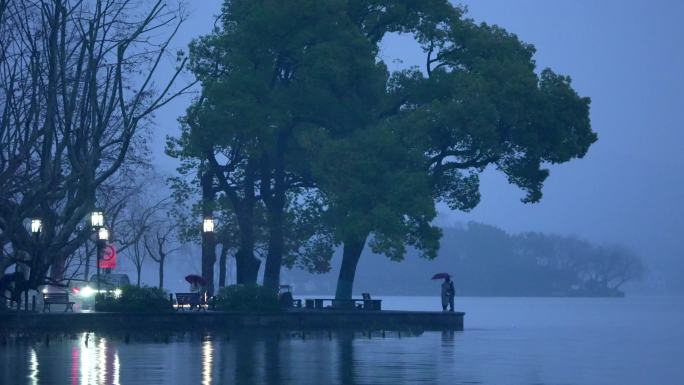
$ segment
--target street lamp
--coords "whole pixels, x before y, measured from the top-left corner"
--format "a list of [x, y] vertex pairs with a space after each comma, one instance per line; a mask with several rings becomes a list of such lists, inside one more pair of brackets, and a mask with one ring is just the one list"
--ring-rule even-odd
[[[109, 232], [104, 226], [104, 213], [100, 210], [94, 210], [90, 216], [90, 220], [92, 228], [95, 233], [96, 237], [96, 263], [97, 289], [99, 295], [100, 287], [100, 261], [104, 247], [106, 243], [109, 238]], [[86, 275], [86, 279], [88, 279], [87, 274]]]
[[98, 229], [98, 240], [104, 242], [108, 241], [109, 237], [109, 230], [103, 227], [102, 227]]
[[97, 289], [99, 295], [100, 289], [100, 264], [99, 262], [102, 257], [103, 251], [106, 244], [109, 238], [109, 230], [103, 227], [98, 227], [100, 228], [96, 228], [97, 234], [97, 239], [96, 243], [97, 249]]
[[[33, 218], [30, 222], [30, 231], [32, 235], [32, 239], [34, 242], [34, 246], [32, 254], [32, 258], [39, 259], [40, 248], [39, 243], [43, 225], [41, 219], [37, 218]], [[28, 279], [30, 276], [30, 268], [28, 264], [24, 264], [16, 263], [15, 266], [16, 272], [21, 272], [23, 278]], [[25, 309], [28, 310], [28, 290], [25, 295]], [[21, 305], [18, 303], [18, 309]]]
[[96, 210], [91, 213], [91, 217], [90, 218], [91, 222], [91, 226], [94, 228], [99, 228], [104, 226], [104, 216], [102, 211], [100, 211]]
[[30, 229], [32, 234], [33, 233], [35, 235], [39, 234], [42, 230], [42, 220], [40, 219], [35, 218], [31, 220], [31, 224]]
[[213, 218], [209, 217], [205, 217], [203, 220], [203, 232], [206, 233], [213, 233], [214, 231], [215, 223]]

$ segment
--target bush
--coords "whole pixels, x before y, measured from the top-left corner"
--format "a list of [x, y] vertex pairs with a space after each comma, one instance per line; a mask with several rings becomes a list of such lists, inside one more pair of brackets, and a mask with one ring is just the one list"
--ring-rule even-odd
[[277, 295], [258, 285], [232, 285], [220, 289], [214, 300], [214, 304], [217, 310], [234, 311], [261, 312], [271, 312], [279, 310]]
[[127, 285], [121, 288], [121, 294], [119, 297], [107, 296], [98, 296], [96, 300], [95, 307], [95, 311], [118, 312], [166, 312], [173, 311], [172, 303], [169, 300], [168, 296], [163, 290], [153, 287], [139, 287]]

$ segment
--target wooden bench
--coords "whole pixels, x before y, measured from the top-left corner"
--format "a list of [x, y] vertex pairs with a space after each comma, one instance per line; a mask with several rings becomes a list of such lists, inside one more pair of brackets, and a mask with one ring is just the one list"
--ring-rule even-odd
[[[342, 300], [331, 298], [325, 298], [305, 299], [305, 307], [312, 309], [323, 309], [325, 308], [342, 309], [376, 310], [377, 311], [381, 310], [381, 304], [382, 300], [372, 299], [371, 298], [369, 293], [363, 293], [361, 299], [356, 299]], [[326, 303], [330, 303], [330, 305], [326, 307]]]
[[196, 293], [175, 293], [177, 306], [177, 310], [180, 309], [184, 309], [184, 305], [189, 305], [191, 310], [197, 307], [199, 311], [201, 309], [205, 309], [203, 305], [206, 305], [206, 301], [204, 300], [204, 296], [200, 293], [194, 292]]
[[373, 299], [371, 299], [371, 297], [369, 293], [362, 293], [363, 307], [363, 309], [368, 310], [377, 310], [377, 311], [381, 310], [381, 300]]
[[43, 312], [47, 311], [51, 311], [50, 305], [55, 304], [62, 304], [66, 305], [65, 308], [65, 312], [69, 310], [73, 311], [73, 306], [75, 302], [69, 301], [69, 297], [68, 293], [64, 292], [58, 293], [43, 293]]

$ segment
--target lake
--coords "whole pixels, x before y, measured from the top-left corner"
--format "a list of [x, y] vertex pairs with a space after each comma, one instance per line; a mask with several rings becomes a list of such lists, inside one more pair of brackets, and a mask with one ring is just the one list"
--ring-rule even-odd
[[[684, 299], [676, 297], [636, 297], [631, 298], [456, 298], [457, 308], [466, 312], [465, 331], [453, 333], [429, 332], [404, 333], [324, 332], [251, 332], [227, 334], [133, 335], [127, 343], [122, 335], [84, 334], [53, 336], [47, 346], [43, 340], [30, 342], [19, 341], [0, 348], [0, 385], [25, 384], [179, 384], [443, 384], [618, 385], [684, 385]], [[383, 309], [432, 310], [439, 308], [439, 297], [383, 297]]]

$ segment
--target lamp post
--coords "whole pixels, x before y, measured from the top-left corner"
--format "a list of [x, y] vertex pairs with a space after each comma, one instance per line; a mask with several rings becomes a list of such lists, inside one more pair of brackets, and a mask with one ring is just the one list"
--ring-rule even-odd
[[104, 216], [102, 211], [96, 210], [91, 213], [91, 217], [90, 218], [92, 227], [95, 228], [103, 227], [104, 225]]
[[[43, 226], [42, 220], [39, 218], [32, 218], [30, 224], [30, 231], [32, 235], [34, 243], [33, 247], [32, 258], [34, 259], [33, 263], [29, 265], [29, 261], [24, 264], [16, 263], [16, 271], [21, 272], [23, 279], [30, 279], [30, 274], [29, 266], [35, 266], [37, 264], [36, 260], [40, 259], [40, 248], [39, 244], [40, 236]], [[26, 289], [24, 296], [25, 310], [29, 311], [28, 310], [28, 289]], [[17, 307], [20, 308], [19, 301]]]
[[38, 237], [42, 230], [42, 220], [37, 218], [35, 218], [31, 220], [31, 224], [30, 228], [31, 232], [34, 236], [34, 237]]
[[203, 219], [203, 232], [206, 233], [213, 233], [214, 231], [215, 223], [213, 218], [209, 217]]
[[100, 263], [99, 263], [103, 253], [104, 247], [109, 238], [109, 231], [103, 227], [99, 227], [97, 230], [97, 289], [99, 295], [100, 289]]
[[214, 284], [213, 284], [214, 266], [216, 259], [214, 232], [215, 230], [215, 221], [212, 216], [207, 215], [203, 218], [202, 225], [202, 275], [207, 285], [206, 292], [209, 296], [213, 295]]
[[[104, 246], [109, 237], [109, 232], [104, 226], [104, 213], [100, 210], [94, 210], [90, 216], [90, 222], [92, 230], [95, 234], [96, 238], [96, 266], [97, 286], [98, 294], [100, 289], [100, 266], [99, 262], [101, 257]], [[86, 272], [86, 280], [88, 278]]]

